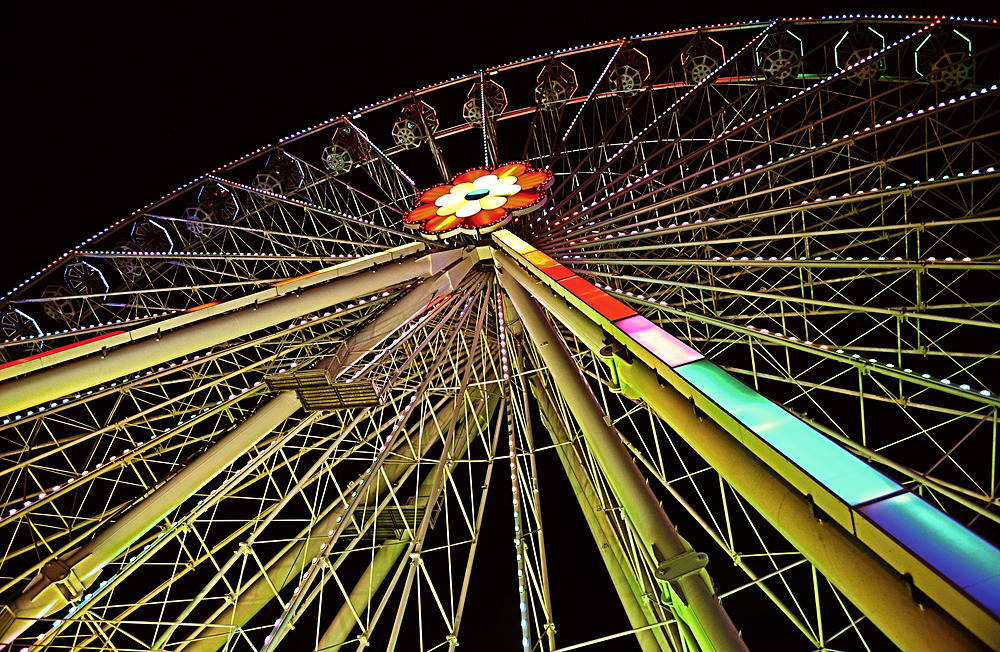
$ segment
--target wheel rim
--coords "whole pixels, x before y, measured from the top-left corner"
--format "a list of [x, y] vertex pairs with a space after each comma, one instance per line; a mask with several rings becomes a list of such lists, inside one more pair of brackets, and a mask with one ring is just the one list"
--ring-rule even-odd
[[[849, 60], [839, 73], [832, 52], [852, 20], [805, 21], [712, 29], [729, 58], [693, 73], [682, 64], [695, 30], [634, 39], [654, 65], [636, 96], [614, 94], [604, 79], [623, 42], [572, 50], [556, 60], [577, 71], [581, 91], [562, 85], [539, 102], [468, 126], [460, 117], [468, 86], [486, 79], [480, 73], [425, 89], [417, 99], [438, 110], [444, 126], [412, 123], [419, 140], [392, 141], [393, 125], [410, 96], [385, 101], [259, 150], [117, 223], [7, 297], [4, 315], [52, 319], [42, 336], [5, 345], [7, 359], [22, 358], [22, 346], [53, 348], [134, 328], [395, 247], [421, 240], [399, 223], [417, 192], [467, 167], [523, 158], [557, 175], [547, 206], [513, 221], [509, 229], [694, 347], [752, 387], [815, 421], [848, 448], [995, 542], [998, 518], [993, 503], [998, 363], [996, 281], [1000, 243], [997, 227], [996, 87], [937, 88], [907, 66], [933, 20], [879, 21], [889, 46], [875, 53], [886, 68], [854, 85], [868, 63]], [[300, 410], [170, 513], [166, 522], [117, 554], [83, 606], [30, 633], [166, 650], [199, 632], [194, 624], [226, 613], [225, 594], [251, 585], [259, 566], [288, 553], [295, 539], [332, 516], [348, 483], [382, 471], [398, 414], [407, 437], [447, 440], [464, 455], [463, 432], [471, 437], [465, 478], [448, 478], [425, 548], [437, 549], [399, 566], [398, 591], [413, 567], [411, 606], [399, 611], [393, 598], [359, 616], [375, 640], [391, 640], [394, 622], [428, 646], [446, 641], [463, 611], [463, 580], [487, 471], [501, 455], [514, 454], [513, 494], [539, 480], [533, 446], [546, 447], [532, 431], [532, 377], [555, 394], [551, 409], [567, 420], [562, 401], [532, 347], [501, 317], [510, 313], [491, 268], [479, 268], [402, 321], [346, 374], [379, 390], [382, 403], [342, 411]], [[6, 530], [14, 569], [5, 590], [14, 592], [42, 567], [31, 554], [41, 540], [55, 559], [108, 526], [125, 506], [152, 490], [268, 402], [274, 378], [326, 360], [339, 344], [416, 290], [407, 280], [212, 345], [7, 416]], [[615, 392], [602, 359], [565, 328], [563, 336], [654, 483], [661, 478], [672, 518], [694, 517], [695, 547], [713, 555], [711, 571], [728, 612], [749, 637], [787, 637], [806, 646], [858, 647], [883, 641], [868, 621], [667, 428]], [[398, 493], [381, 499], [390, 518], [355, 536], [351, 554], [319, 555], [323, 587], [303, 582], [312, 557], [299, 559], [275, 588], [313, 638], [328, 631], [330, 616], [316, 617], [321, 599], [340, 603], [385, 536], [422, 528], [418, 485], [446, 466], [430, 447], [425, 460], [406, 469]], [[550, 645], [547, 567], [534, 503], [521, 503], [506, 532], [532, 552], [503, 551], [514, 570], [510, 610], [528, 613], [513, 635]], [[753, 58], [754, 44], [777, 26], [792, 27], [807, 49], [795, 77], [764, 80]], [[226, 636], [272, 647], [286, 634], [282, 604], [264, 600], [260, 611]], [[494, 70], [514, 106], [533, 101], [541, 57]], [[118, 277], [105, 294], [44, 288], [81, 265]], [[981, 79], [996, 68], [995, 27], [972, 23], [974, 67], [955, 61]], [[154, 224], [176, 249], [119, 248], [143, 224]], [[755, 631], [738, 614], [754, 612], [764, 586], [769, 626]], [[324, 172], [320, 153], [326, 145], [349, 162], [337, 177]], [[219, 515], [224, 503], [257, 505], [237, 524]], [[649, 561], [634, 549], [629, 560], [651, 586]], [[592, 465], [587, 476], [608, 502], [606, 479]], [[360, 136], [349, 147], [330, 139], [347, 127]], [[463, 236], [443, 243], [453, 249], [489, 241]], [[268, 157], [281, 154], [297, 166], [267, 166]], [[129, 261], [143, 273], [116, 273], [117, 261]], [[627, 526], [615, 521], [613, 536], [629, 541]], [[671, 614], [653, 599], [652, 614], [667, 621]], [[554, 623], [569, 610], [552, 597]], [[442, 399], [463, 387], [458, 406]], [[490, 471], [494, 489], [508, 474]], [[267, 169], [267, 188], [251, 180]], [[434, 421], [452, 408], [464, 416]], [[666, 626], [663, 641], [682, 634]], [[207, 598], [190, 602], [207, 585]]]

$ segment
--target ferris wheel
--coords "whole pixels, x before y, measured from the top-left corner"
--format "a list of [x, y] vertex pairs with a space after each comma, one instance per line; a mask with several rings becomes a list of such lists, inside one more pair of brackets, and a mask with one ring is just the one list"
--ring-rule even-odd
[[0, 544], [0, 649], [21, 650], [420, 650], [729, 650], [1000, 649], [1000, 520], [997, 442], [1000, 431], [1000, 29], [994, 19], [854, 15], [723, 24], [583, 45], [482, 70], [350, 111], [223, 165], [100, 231], [8, 292], [0, 305]]

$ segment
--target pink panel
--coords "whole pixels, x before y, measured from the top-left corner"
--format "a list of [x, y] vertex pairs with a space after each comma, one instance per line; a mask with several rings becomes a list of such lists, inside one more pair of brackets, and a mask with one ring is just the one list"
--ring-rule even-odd
[[666, 332], [646, 318], [639, 314], [616, 321], [615, 325], [662, 361], [672, 368], [687, 363], [702, 359], [703, 355]]

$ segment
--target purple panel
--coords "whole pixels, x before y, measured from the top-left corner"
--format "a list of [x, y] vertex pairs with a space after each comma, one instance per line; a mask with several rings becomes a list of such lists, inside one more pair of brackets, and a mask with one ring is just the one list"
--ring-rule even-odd
[[967, 592], [994, 614], [1000, 614], [1000, 575], [987, 579], [966, 587]]
[[859, 512], [949, 580], [996, 614], [1000, 606], [995, 594], [988, 595], [1000, 582], [1000, 550], [924, 500], [912, 494], [903, 494], [857, 508]]

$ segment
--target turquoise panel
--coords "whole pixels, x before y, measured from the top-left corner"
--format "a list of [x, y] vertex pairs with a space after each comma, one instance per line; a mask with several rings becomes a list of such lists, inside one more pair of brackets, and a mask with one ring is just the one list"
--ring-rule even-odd
[[827, 437], [761, 395], [709, 361], [702, 360], [677, 367], [675, 372], [724, 410], [733, 416], [761, 439], [788, 459], [850, 506], [888, 496], [903, 489], [900, 485], [858, 458]]

